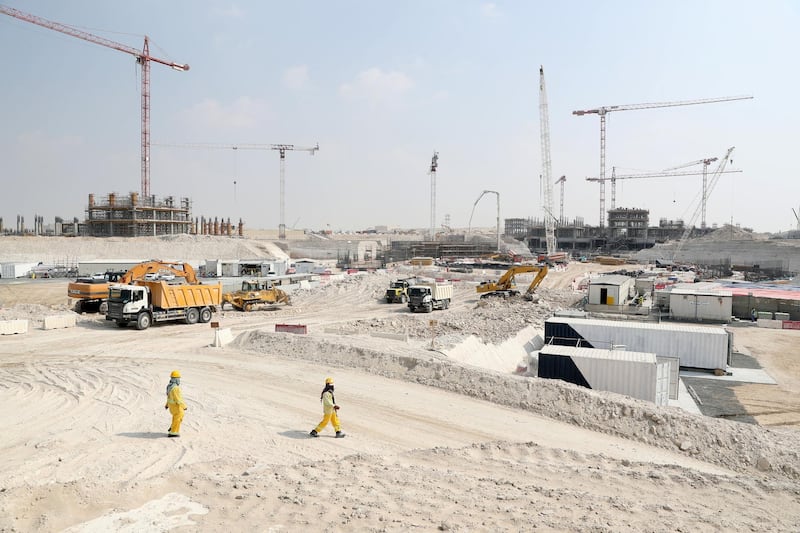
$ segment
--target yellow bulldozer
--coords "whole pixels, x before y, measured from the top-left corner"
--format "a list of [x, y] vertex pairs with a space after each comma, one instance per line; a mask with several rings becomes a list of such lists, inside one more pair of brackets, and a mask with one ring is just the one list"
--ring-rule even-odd
[[236, 311], [250, 311], [261, 305], [281, 303], [292, 305], [289, 296], [282, 290], [273, 286], [271, 282], [267, 280], [262, 281], [258, 280], [246, 280], [242, 282], [241, 290], [231, 292], [223, 293], [222, 298], [221, 308], [224, 309], [226, 303], [230, 304]]
[[514, 296], [519, 294], [519, 290], [516, 289], [515, 276], [519, 274], [536, 272], [536, 275], [524, 295], [527, 299], [531, 299], [535, 290], [546, 276], [548, 272], [548, 266], [528, 265], [517, 265], [510, 268], [496, 281], [484, 282], [476, 286], [476, 291], [481, 294], [481, 298], [496, 296], [505, 297]]

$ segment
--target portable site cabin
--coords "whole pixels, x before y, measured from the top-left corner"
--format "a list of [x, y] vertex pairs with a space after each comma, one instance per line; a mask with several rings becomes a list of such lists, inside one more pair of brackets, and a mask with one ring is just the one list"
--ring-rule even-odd
[[[539, 350], [538, 365], [538, 378], [557, 379], [592, 389], [613, 392], [652, 402], [660, 406], [669, 404], [671, 374], [669, 361], [659, 360], [654, 353], [632, 352], [621, 350], [599, 349], [570, 346], [546, 345]], [[674, 379], [677, 386], [677, 371]]]
[[733, 296], [732, 291], [722, 290], [697, 290], [682, 288], [676, 288], [669, 292], [669, 302], [670, 316], [675, 319], [689, 321], [727, 323], [731, 321]]
[[724, 369], [729, 364], [733, 341], [732, 334], [723, 327], [675, 324], [571, 318], [567, 317], [551, 317], [545, 321], [545, 344], [610, 349], [616, 346], [623, 346], [628, 350], [655, 354], [661, 357], [678, 357], [682, 368], [693, 368], [709, 370]]
[[591, 305], [600, 305], [615, 306], [624, 305], [634, 294], [634, 289], [635, 279], [631, 277], [622, 275], [608, 275], [601, 276], [590, 281], [587, 303]]

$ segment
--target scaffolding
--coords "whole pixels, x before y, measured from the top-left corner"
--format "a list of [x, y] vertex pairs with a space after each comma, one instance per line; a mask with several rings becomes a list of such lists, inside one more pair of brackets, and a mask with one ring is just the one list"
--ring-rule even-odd
[[137, 192], [131, 192], [127, 197], [112, 193], [97, 200], [94, 194], [89, 194], [84, 230], [85, 236], [104, 237], [123, 237], [156, 236], [182, 234], [190, 234], [192, 227], [191, 202], [189, 198], [180, 198], [177, 205], [173, 196], [162, 198], [152, 196], [141, 198]]

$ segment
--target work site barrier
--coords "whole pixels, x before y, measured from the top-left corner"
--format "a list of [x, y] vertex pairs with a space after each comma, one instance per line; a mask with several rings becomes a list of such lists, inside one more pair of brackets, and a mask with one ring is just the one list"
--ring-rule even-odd
[[22, 334], [27, 333], [28, 329], [28, 320], [8, 320], [6, 321], [0, 321], [0, 335]]
[[76, 317], [73, 313], [72, 315], [57, 315], [44, 317], [43, 325], [43, 329], [47, 330], [63, 328], [75, 327], [76, 323]]
[[275, 324], [275, 332], [285, 332], [299, 334], [307, 334], [307, 325], [279, 324]]

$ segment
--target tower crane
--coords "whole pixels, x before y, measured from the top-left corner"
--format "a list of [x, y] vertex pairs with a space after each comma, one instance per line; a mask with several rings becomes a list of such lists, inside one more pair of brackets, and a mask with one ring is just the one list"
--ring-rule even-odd
[[[707, 197], [706, 188], [706, 171], [705, 166], [702, 172], [692, 171], [670, 172], [671, 168], [666, 171], [648, 173], [616, 175], [615, 171], [615, 167], [612, 167], [612, 176], [604, 179], [611, 182], [611, 210], [615, 209], [616, 200], [616, 180], [621, 179], [631, 179], [648, 178], [671, 177], [704, 175], [703, 188], [703, 219], [705, 222], [705, 205]], [[587, 177], [585, 181], [596, 182], [602, 182], [601, 178], [593, 177]], [[741, 170], [729, 170], [721, 173], [725, 174], [732, 173], [741, 173]], [[601, 210], [604, 209], [603, 200], [601, 196]], [[707, 161], [717, 161], [716, 157]], [[676, 168], [679, 169], [689, 165], [684, 165]]]
[[434, 151], [431, 161], [429, 172], [431, 179], [431, 201], [430, 224], [430, 236], [431, 240], [435, 240], [435, 231], [436, 225], [435, 221], [436, 201], [436, 174], [438, 167], [438, 152]]
[[132, 55], [136, 58], [136, 62], [141, 66], [142, 76], [141, 101], [141, 193], [143, 201], [147, 202], [150, 196], [150, 61], [162, 64], [179, 71], [188, 71], [190, 67], [186, 64], [181, 64], [151, 56], [149, 50], [149, 38], [145, 34], [143, 47], [141, 51], [131, 47], [88, 33], [67, 25], [52, 21], [5, 6], [0, 5], [0, 13], [87, 41]]
[[564, 225], [564, 191], [566, 179], [566, 175], [562, 175], [559, 179], [555, 181], [555, 184], [560, 184], [560, 203], [559, 220], [559, 224]]
[[469, 234], [471, 230], [471, 222], [474, 214], [475, 208], [483, 196], [487, 194], [496, 194], [497, 215], [496, 224], [497, 252], [500, 252], [500, 197], [499, 192], [491, 190], [484, 190], [478, 198], [474, 203], [471, 215], [470, 216], [467, 233]]
[[540, 132], [542, 167], [542, 178], [544, 190], [545, 229], [546, 237], [546, 246], [548, 257], [556, 252], [556, 244], [554, 223], [552, 193], [550, 146], [549, 117], [546, 88], [543, 67], [540, 65], [540, 100], [539, 104], [540, 118]]
[[280, 202], [279, 239], [286, 239], [285, 222], [285, 155], [287, 151], [304, 151], [309, 152], [312, 157], [319, 148], [319, 143], [312, 147], [302, 147], [291, 144], [241, 144], [231, 145], [207, 143], [192, 143], [188, 144], [166, 143], [152, 143], [157, 146], [185, 148], [208, 149], [254, 150], [271, 150], [278, 151], [280, 156]]
[[[701, 210], [705, 211], [705, 206], [698, 205], [698, 206], [691, 218], [687, 224], [682, 235], [673, 252], [672, 260], [674, 260], [688, 238], [694, 228], [695, 223]], [[730, 155], [735, 147], [730, 147], [718, 165], [711, 178], [708, 190], [709, 196], [718, 180], [720, 175], [725, 172], [725, 167], [730, 159]]]
[[624, 105], [604, 106], [593, 109], [573, 111], [573, 115], [580, 116], [591, 114], [597, 114], [600, 118], [600, 174], [599, 178], [600, 186], [600, 218], [599, 225], [602, 229], [604, 225], [605, 209], [605, 192], [606, 128], [606, 115], [613, 111], [639, 110], [646, 109], [672, 107], [713, 103], [748, 99], [752, 99], [752, 96], [733, 96], [729, 97], [723, 97], [681, 101], [646, 103]]
[[718, 160], [715, 156], [712, 158], [708, 158], [695, 161], [676, 167], [666, 170], [676, 170], [681, 168], [685, 168], [703, 163], [703, 169], [702, 174], [703, 178], [702, 189], [702, 205], [701, 228], [706, 229], [706, 208], [708, 192], [707, 191], [707, 169], [710, 164]]

